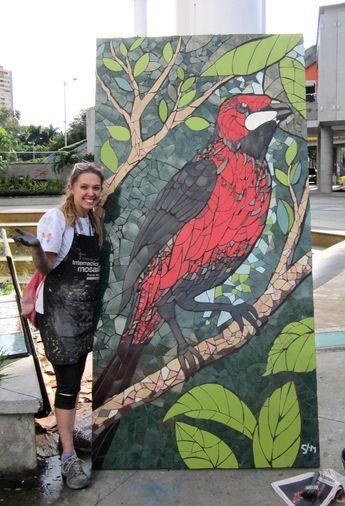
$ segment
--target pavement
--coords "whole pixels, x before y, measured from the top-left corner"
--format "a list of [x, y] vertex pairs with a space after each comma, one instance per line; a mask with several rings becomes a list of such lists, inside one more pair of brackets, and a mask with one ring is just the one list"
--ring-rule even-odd
[[[204, 506], [212, 504], [219, 506], [258, 506], [284, 504], [271, 487], [271, 482], [308, 471], [295, 469], [216, 471], [137, 470], [115, 471], [94, 471], [92, 484], [87, 490], [73, 491], [61, 486], [58, 458], [49, 462], [51, 468], [50, 473], [42, 471], [39, 483], [29, 487], [24, 483], [0, 488], [0, 504], [21, 505], [44, 505], [49, 504], [81, 506], [161, 506]], [[331, 468], [345, 476], [340, 456], [341, 449], [345, 446], [345, 394], [343, 388], [345, 381], [345, 316], [342, 303], [345, 297], [345, 241], [322, 251], [315, 251], [313, 258], [314, 297], [317, 357], [318, 400], [320, 440], [320, 468]], [[344, 210], [345, 206], [345, 192], [334, 192], [330, 194], [321, 194], [313, 188], [310, 194], [312, 228], [331, 230], [345, 230]], [[27, 207], [33, 209], [53, 207], [59, 199], [47, 197], [37, 198], [32, 197], [24, 199], [0, 199], [0, 210], [7, 207]]]

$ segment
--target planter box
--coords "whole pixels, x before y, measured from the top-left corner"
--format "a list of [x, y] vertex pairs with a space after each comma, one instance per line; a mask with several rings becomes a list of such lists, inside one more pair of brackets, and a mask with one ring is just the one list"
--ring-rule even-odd
[[56, 174], [53, 169], [53, 164], [49, 163], [9, 163], [7, 171], [7, 177], [21, 177], [25, 178], [28, 177], [32, 179], [39, 180], [54, 180], [59, 179], [66, 180], [71, 171], [71, 167], [65, 166], [62, 171]]

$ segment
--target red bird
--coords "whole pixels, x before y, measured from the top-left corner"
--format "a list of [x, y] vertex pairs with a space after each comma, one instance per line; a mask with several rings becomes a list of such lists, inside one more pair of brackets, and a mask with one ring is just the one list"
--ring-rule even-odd
[[227, 99], [220, 107], [214, 136], [205, 149], [199, 153], [178, 172], [160, 192], [135, 241], [124, 281], [120, 312], [129, 304], [129, 312], [125, 328], [116, 353], [95, 384], [93, 392], [94, 407], [99, 407], [107, 398], [129, 386], [143, 345], [147, 344], [165, 320], [178, 343], [178, 355], [184, 374], [188, 377], [195, 372], [197, 362], [202, 363], [202, 358], [185, 339], [176, 319], [176, 306], [188, 311], [228, 311], [243, 329], [243, 318], [257, 327], [255, 310], [247, 304], [234, 305], [222, 302], [207, 303], [194, 300], [198, 295], [224, 282], [235, 271], [248, 255], [263, 231], [270, 202], [271, 179], [265, 157], [268, 146], [280, 121], [292, 113], [286, 105], [265, 95], [241, 94]]

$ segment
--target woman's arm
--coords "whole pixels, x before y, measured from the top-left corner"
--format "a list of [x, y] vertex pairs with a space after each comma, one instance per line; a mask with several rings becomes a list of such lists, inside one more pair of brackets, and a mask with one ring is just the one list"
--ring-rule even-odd
[[52, 252], [45, 252], [42, 247], [40, 242], [36, 236], [19, 228], [16, 228], [17, 235], [12, 236], [17, 245], [23, 245], [31, 247], [31, 251], [33, 262], [36, 268], [41, 274], [46, 275], [54, 268], [57, 254]]

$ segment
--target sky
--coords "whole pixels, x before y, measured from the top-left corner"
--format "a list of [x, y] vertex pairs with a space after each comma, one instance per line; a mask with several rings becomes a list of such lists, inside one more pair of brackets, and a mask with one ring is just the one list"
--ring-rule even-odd
[[[25, 125], [33, 124], [47, 126], [51, 124], [63, 132], [65, 117], [67, 126], [81, 110], [95, 105], [95, 78], [96, 38], [130, 37], [135, 35], [133, 0], [61, 0], [54, 2], [47, 0], [12, 0], [3, 2], [1, 9], [0, 50], [0, 66], [12, 71], [14, 103], [14, 108], [21, 113], [20, 124]], [[316, 43], [319, 6], [339, 3], [343, 0], [266, 0], [266, 33], [303, 33], [306, 48]], [[174, 10], [172, 0], [147, 0], [148, 10], [147, 21], [149, 36], [173, 35]], [[235, 2], [241, 0], [228, 0]]]

